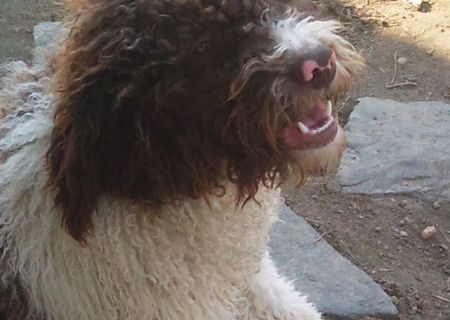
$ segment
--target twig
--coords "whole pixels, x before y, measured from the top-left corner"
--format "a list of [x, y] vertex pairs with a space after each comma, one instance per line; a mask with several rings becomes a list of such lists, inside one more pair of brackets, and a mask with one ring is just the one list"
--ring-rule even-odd
[[325, 236], [331, 233], [328, 231], [323, 233], [322, 233], [319, 238], [315, 239], [317, 240], [314, 240], [312, 244], [314, 244], [318, 242]]
[[402, 87], [408, 85], [417, 87], [415, 86], [419, 85], [415, 82], [410, 81], [406, 80], [405, 82], [389, 84], [386, 84], [386, 88], [389, 89], [395, 88], [398, 87]]
[[432, 296], [437, 299], [444, 301], [448, 303], [450, 303], [450, 300], [445, 298], [438, 295], [433, 294]]
[[384, 16], [385, 18], [390, 19], [390, 16], [379, 10], [376, 10], [376, 12]]
[[339, 240], [339, 241], [342, 245], [342, 246], [348, 255], [354, 260], [355, 260], [355, 258], [348, 249], [342, 240]]
[[394, 55], [394, 73], [393, 77], [391, 81], [391, 84], [394, 84], [395, 81], [397, 76], [397, 50], [395, 50]]

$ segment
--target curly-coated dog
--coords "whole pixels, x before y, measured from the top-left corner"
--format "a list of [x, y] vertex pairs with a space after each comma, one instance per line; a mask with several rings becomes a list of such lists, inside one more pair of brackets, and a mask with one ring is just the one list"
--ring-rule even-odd
[[275, 319], [317, 320], [321, 314], [286, 279], [279, 275], [267, 251], [268, 226], [276, 219], [280, 199], [278, 185], [293, 175], [301, 182], [305, 176], [325, 169], [337, 162], [346, 141], [335, 114], [335, 102], [344, 94], [363, 67], [362, 59], [352, 46], [337, 33], [341, 26], [336, 22], [302, 18], [288, 1], [241, 0], [79, 0], [71, 2], [70, 33], [53, 65], [44, 69], [17, 62], [4, 66], [1, 92], [0, 157], [0, 284], [3, 310], [9, 319], [83, 320], [144, 319], [176, 320], [181, 319]]

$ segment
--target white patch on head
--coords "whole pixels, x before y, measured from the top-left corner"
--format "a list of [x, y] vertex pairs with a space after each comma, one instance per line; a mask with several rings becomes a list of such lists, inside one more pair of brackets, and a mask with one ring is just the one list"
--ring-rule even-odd
[[268, 60], [281, 58], [287, 51], [296, 54], [300, 56], [306, 54], [319, 46], [324, 46], [334, 51], [336, 55], [336, 75], [330, 87], [330, 91], [335, 92], [344, 92], [348, 90], [354, 77], [359, 74], [364, 70], [364, 61], [351, 44], [337, 33], [343, 30], [342, 24], [335, 20], [321, 21], [316, 21], [311, 17], [302, 18], [298, 12], [294, 11], [286, 11], [284, 19], [276, 21], [271, 20], [267, 18], [265, 24], [271, 28], [273, 36], [276, 42], [273, 54], [265, 58]]
[[341, 30], [341, 25], [336, 21], [313, 21], [313, 17], [309, 16], [302, 19], [297, 11], [287, 11], [285, 15], [285, 19], [274, 22], [271, 27], [274, 36], [277, 42], [275, 49], [275, 53], [281, 53], [288, 50], [302, 54], [306, 53], [306, 50], [312, 49], [320, 45], [325, 45], [334, 42], [339, 36], [335, 33]]

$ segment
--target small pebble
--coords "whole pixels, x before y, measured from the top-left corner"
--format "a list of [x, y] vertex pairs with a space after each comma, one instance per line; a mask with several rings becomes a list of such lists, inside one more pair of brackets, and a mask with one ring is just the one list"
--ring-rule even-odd
[[400, 57], [397, 59], [397, 63], [401, 65], [402, 65], [406, 64], [407, 60], [405, 57]]
[[422, 0], [408, 0], [408, 2], [414, 5], [419, 6], [422, 4]]
[[400, 235], [403, 237], [407, 237], [408, 235], [409, 234], [405, 231], [400, 231]]
[[439, 209], [440, 207], [440, 202], [438, 201], [434, 201], [432, 204], [433, 209]]
[[380, 231], [381, 233], [381, 227], [377, 226], [375, 229], [375, 232], [379, 233]]
[[424, 240], [428, 240], [435, 236], [437, 232], [437, 230], [435, 226], [429, 226], [425, 228], [422, 233], [422, 239]]
[[405, 221], [404, 220], [400, 220], [399, 224], [401, 225], [399, 226], [403, 226], [405, 223]]

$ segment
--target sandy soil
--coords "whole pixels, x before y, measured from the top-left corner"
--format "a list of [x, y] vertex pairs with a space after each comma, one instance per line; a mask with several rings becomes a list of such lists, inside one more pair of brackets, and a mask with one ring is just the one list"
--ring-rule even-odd
[[[418, 199], [397, 195], [373, 197], [343, 194], [335, 182], [333, 174], [324, 178], [312, 179], [299, 191], [285, 185], [284, 192], [287, 203], [297, 212], [304, 217], [341, 253], [372, 276], [385, 289], [399, 309], [401, 320], [450, 320], [450, 261], [449, 257], [450, 219], [450, 203], [431, 203]], [[310, 0], [298, 0], [304, 11], [319, 17], [333, 17], [341, 20], [347, 26], [346, 35], [365, 56], [368, 64], [367, 76], [357, 89], [353, 90], [341, 107], [340, 114], [344, 124], [357, 101], [357, 97], [370, 96], [406, 101], [438, 100], [450, 103], [450, 0], [427, 1], [419, 10], [405, 1], [343, 0], [314, 1]], [[52, 0], [0, 0], [0, 62], [10, 59], [23, 59], [27, 61], [31, 58], [32, 38], [32, 26], [41, 21], [57, 20], [61, 12]], [[406, 58], [406, 63], [399, 66], [394, 84], [408, 81], [417, 85], [398, 86], [390, 89], [385, 86], [393, 83], [395, 51], [397, 56]], [[440, 231], [434, 239], [424, 242], [420, 237], [421, 230], [429, 225], [436, 225]]]

